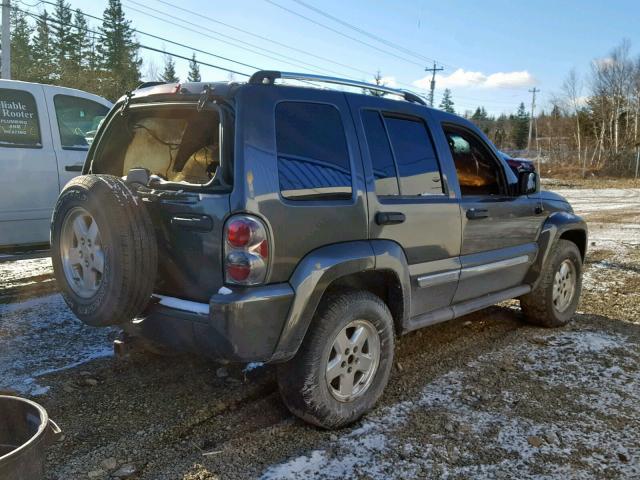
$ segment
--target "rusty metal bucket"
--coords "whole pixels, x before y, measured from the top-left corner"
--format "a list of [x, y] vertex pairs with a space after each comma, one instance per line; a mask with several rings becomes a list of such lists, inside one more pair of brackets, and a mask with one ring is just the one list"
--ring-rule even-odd
[[17, 397], [0, 395], [0, 479], [23, 480], [41, 480], [44, 476], [45, 447], [61, 434], [60, 428], [51, 420], [43, 407], [32, 401]]

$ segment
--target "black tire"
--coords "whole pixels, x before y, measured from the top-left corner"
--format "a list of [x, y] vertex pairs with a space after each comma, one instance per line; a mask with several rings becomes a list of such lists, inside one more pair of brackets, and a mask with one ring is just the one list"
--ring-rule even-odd
[[[560, 327], [566, 325], [572, 318], [579, 302], [582, 285], [582, 257], [576, 244], [568, 240], [560, 239], [553, 247], [539, 283], [533, 291], [520, 298], [521, 307], [526, 320], [532, 324], [544, 327]], [[560, 267], [565, 260], [571, 261], [575, 270], [575, 288], [570, 302], [564, 310], [558, 311], [553, 300], [554, 278]]]
[[[129, 321], [144, 310], [152, 294], [157, 272], [157, 243], [151, 219], [143, 203], [132, 193], [124, 182], [117, 177], [106, 175], [84, 175], [72, 179], [64, 188], [59, 197], [53, 213], [51, 228], [51, 252], [55, 278], [61, 293], [67, 304], [80, 320], [91, 326], [103, 326], [120, 324]], [[61, 248], [61, 230], [66, 217], [75, 207], [80, 207], [91, 215], [99, 228], [104, 258], [104, 269], [97, 291], [88, 298], [78, 295], [70, 284], [64, 272]]]
[[[291, 412], [306, 421], [327, 429], [338, 428], [354, 422], [373, 407], [383, 392], [389, 378], [394, 356], [394, 331], [392, 317], [388, 308], [380, 298], [367, 291], [353, 291], [347, 293], [331, 295], [322, 302], [299, 350], [293, 359], [278, 366], [277, 375], [280, 393], [284, 402]], [[326, 363], [332, 350], [333, 342], [339, 332], [353, 321], [359, 319], [367, 320], [376, 328], [380, 342], [380, 353], [378, 366], [368, 387], [362, 394], [349, 401], [338, 401], [330, 391], [325, 378]]]

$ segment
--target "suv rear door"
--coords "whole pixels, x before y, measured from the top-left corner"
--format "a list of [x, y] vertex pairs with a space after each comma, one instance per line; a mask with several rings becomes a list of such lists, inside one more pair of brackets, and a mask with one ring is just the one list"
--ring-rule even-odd
[[444, 152], [438, 151], [433, 141], [429, 126], [428, 109], [414, 104], [361, 95], [347, 95], [354, 119], [363, 154], [365, 175], [367, 180], [369, 215], [369, 234], [371, 239], [387, 239], [397, 242], [404, 250], [409, 266], [412, 287], [411, 317], [449, 306], [455, 292], [460, 268], [459, 258], [461, 233], [460, 212], [456, 195], [449, 185], [449, 178], [455, 174], [449, 162], [441, 162], [440, 158]]
[[449, 153], [456, 167], [462, 222], [461, 270], [460, 281], [454, 299], [456, 303], [520, 285], [537, 253], [537, 236], [543, 218], [536, 209], [537, 200], [511, 193], [513, 174], [498, 157], [496, 153], [474, 128], [460, 123], [444, 123], [441, 130], [449, 146]]

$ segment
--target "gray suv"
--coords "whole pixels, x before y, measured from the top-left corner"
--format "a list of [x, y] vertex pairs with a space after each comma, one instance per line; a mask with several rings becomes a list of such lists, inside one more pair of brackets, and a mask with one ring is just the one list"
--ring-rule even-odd
[[[246, 83], [148, 84], [120, 98], [97, 133], [81, 176], [71, 181], [60, 194], [50, 226], [55, 275], [66, 302], [81, 320], [93, 326], [119, 325], [127, 338], [157, 352], [166, 349], [195, 352], [225, 361], [277, 363], [279, 389], [288, 408], [304, 420], [326, 428], [340, 427], [356, 420], [376, 403], [389, 379], [397, 336], [469, 313], [508, 299], [519, 298], [525, 319], [544, 328], [566, 325], [575, 312], [581, 289], [581, 272], [587, 244], [587, 227], [562, 196], [540, 190], [537, 173], [531, 169], [513, 171], [481, 131], [463, 118], [426, 107], [423, 100], [412, 93], [343, 79], [261, 70]], [[347, 85], [375, 95], [309, 87], [309, 81]]]

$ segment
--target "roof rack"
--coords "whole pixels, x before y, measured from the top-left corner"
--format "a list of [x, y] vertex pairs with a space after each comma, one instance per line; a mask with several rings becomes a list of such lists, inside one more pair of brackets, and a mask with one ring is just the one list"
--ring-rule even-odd
[[307, 81], [312, 81], [350, 86], [387, 93], [400, 96], [407, 101], [423, 105], [427, 105], [424, 99], [413, 93], [405, 90], [390, 88], [385, 86], [367, 83], [354, 80], [318, 75], [314, 74], [274, 71], [262, 70], [254, 73], [249, 80], [249, 84], [274, 84], [276, 79], [289, 79]]

